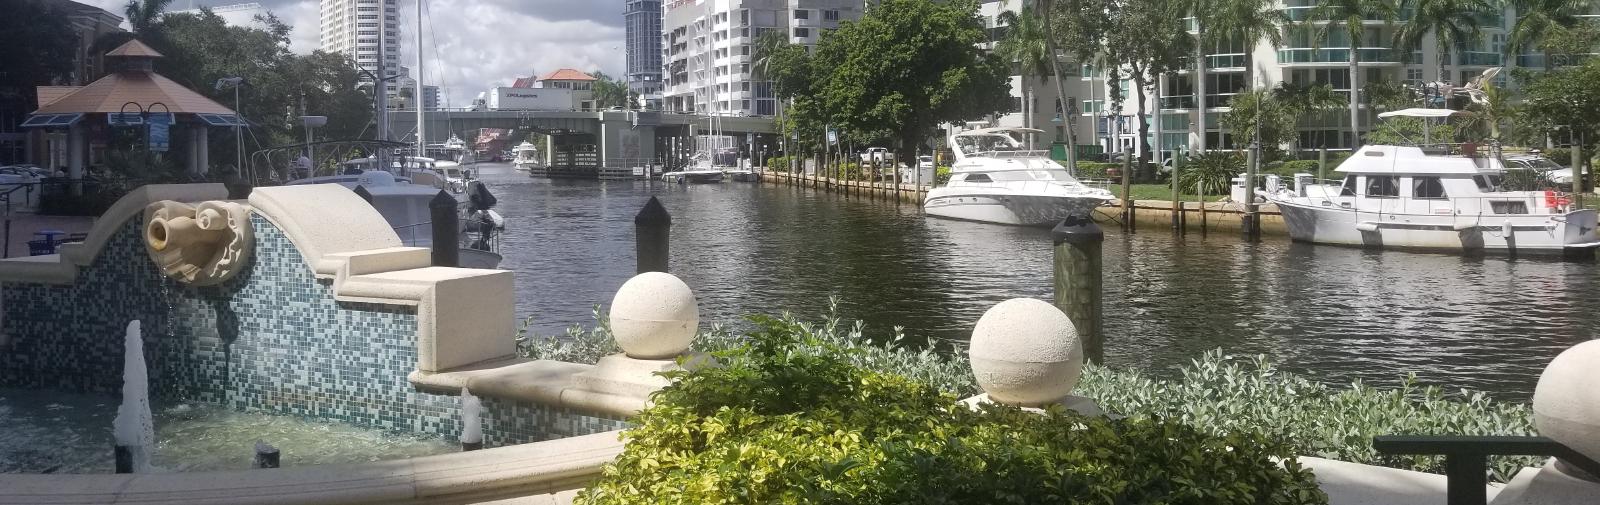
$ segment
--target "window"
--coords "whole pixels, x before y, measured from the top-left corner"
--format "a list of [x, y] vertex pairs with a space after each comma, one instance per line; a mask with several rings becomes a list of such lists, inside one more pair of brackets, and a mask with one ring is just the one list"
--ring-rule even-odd
[[824, 20], [829, 21], [839, 21], [839, 11], [835, 10], [823, 10]]
[[794, 29], [794, 37], [799, 38], [806, 38], [810, 36], [809, 28], [799, 27]]
[[794, 19], [809, 19], [809, 10], [801, 9], [796, 9], [794, 12]]
[[1526, 203], [1522, 201], [1490, 201], [1493, 214], [1528, 214]]
[[1446, 194], [1439, 177], [1413, 177], [1413, 191], [1412, 196], [1415, 198], [1446, 198]]
[[1393, 176], [1367, 176], [1366, 192], [1364, 196], [1371, 197], [1399, 197], [1398, 177]]
[[1340, 195], [1343, 196], [1355, 196], [1357, 184], [1357, 176], [1352, 174], [1353, 175], [1347, 175], [1343, 184]]
[[994, 181], [988, 175], [989, 174], [979, 174], [969, 174], [964, 179], [965, 182], [976, 183], [990, 183]]

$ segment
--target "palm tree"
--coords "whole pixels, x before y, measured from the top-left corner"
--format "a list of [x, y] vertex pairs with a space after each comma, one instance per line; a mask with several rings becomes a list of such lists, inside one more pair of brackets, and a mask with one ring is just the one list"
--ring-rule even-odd
[[1284, 38], [1282, 28], [1291, 22], [1286, 12], [1279, 8], [1275, 0], [1219, 0], [1213, 4], [1208, 19], [1210, 30], [1209, 35], [1218, 40], [1241, 41], [1245, 51], [1245, 81], [1248, 89], [1255, 89], [1254, 46], [1264, 40], [1275, 49], [1283, 46]]
[[[1507, 38], [1506, 50], [1513, 55], [1522, 54], [1531, 49], [1536, 49], [1545, 38], [1553, 32], [1578, 25], [1584, 19], [1577, 16], [1587, 12], [1591, 2], [1580, 0], [1510, 0], [1509, 2], [1515, 9], [1517, 18]], [[1547, 50], [1545, 65], [1549, 69], [1554, 62], [1549, 61], [1549, 54]]]
[[[1022, 71], [1024, 127], [1033, 128], [1031, 106], [1035, 98], [1031, 77], [1042, 78], [1051, 72], [1050, 49], [1045, 34], [1041, 17], [1030, 11], [1025, 5], [1023, 11], [1004, 11], [996, 19], [997, 23], [1008, 27], [1005, 37], [996, 44], [995, 52], [1003, 58], [1018, 63]], [[1033, 138], [1029, 137], [1028, 143], [1031, 148]]]
[[1061, 120], [1068, 137], [1068, 144], [1066, 148], [1067, 167], [1070, 173], [1077, 174], [1076, 162], [1077, 136], [1073, 118], [1069, 116], [1070, 112], [1064, 102], [1067, 96], [1062, 78], [1060, 63], [1060, 53], [1057, 49], [1052, 26], [1052, 19], [1054, 11], [1051, 5], [1052, 0], [1039, 0], [1037, 14], [1042, 18], [1042, 30], [1046, 45], [1052, 74], [1057, 92], [1056, 113]]
[[1446, 56], [1451, 48], [1459, 48], [1477, 40], [1481, 34], [1483, 16], [1492, 13], [1495, 8], [1488, 0], [1406, 0], [1404, 7], [1412, 12], [1412, 17], [1396, 32], [1394, 46], [1397, 51], [1409, 52], [1420, 48], [1427, 34], [1431, 33], [1436, 37], [1437, 57], [1437, 81], [1447, 82], [1445, 75]]
[[163, 13], [172, 0], [130, 0], [124, 7], [124, 13], [132, 30], [126, 32], [118, 31], [105, 34], [96, 39], [92, 47], [96, 55], [105, 53], [137, 37], [147, 43], [161, 44], [155, 39], [160, 39]]
[[1358, 66], [1360, 55], [1360, 48], [1365, 30], [1365, 22], [1371, 20], [1382, 21], [1386, 26], [1392, 24], [1399, 14], [1398, 2], [1391, 0], [1323, 0], [1308, 12], [1305, 23], [1311, 25], [1312, 35], [1318, 50], [1329, 34], [1342, 29], [1348, 41], [1349, 109], [1351, 124], [1352, 148], [1360, 144], [1360, 78]]

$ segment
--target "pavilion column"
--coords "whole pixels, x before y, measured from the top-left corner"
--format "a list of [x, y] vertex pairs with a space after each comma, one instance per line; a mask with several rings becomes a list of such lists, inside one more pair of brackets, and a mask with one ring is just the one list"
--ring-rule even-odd
[[190, 174], [199, 174], [200, 161], [199, 159], [200, 145], [198, 132], [202, 130], [204, 126], [198, 124], [191, 126], [188, 130], [188, 143], [186, 155], [186, 172]]
[[86, 127], [80, 124], [73, 124], [69, 129], [67, 150], [68, 174], [71, 179], [81, 180], [86, 173], [87, 157], [87, 136]]
[[201, 126], [197, 128], [197, 137], [195, 143], [198, 147], [197, 156], [197, 170], [195, 173], [199, 175], [206, 175], [209, 171], [209, 128], [206, 126]]

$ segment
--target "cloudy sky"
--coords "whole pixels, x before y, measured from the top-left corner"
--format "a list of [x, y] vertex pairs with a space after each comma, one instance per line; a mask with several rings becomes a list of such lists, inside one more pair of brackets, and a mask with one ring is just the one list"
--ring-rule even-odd
[[[546, 73], [561, 68], [574, 68], [586, 71], [600, 70], [614, 76], [621, 76], [624, 64], [623, 0], [426, 0], [425, 45], [427, 84], [445, 87], [451, 107], [465, 107], [476, 94], [490, 87], [510, 84], [515, 77]], [[319, 0], [255, 0], [294, 28], [290, 49], [306, 54], [317, 49]], [[415, 65], [416, 0], [400, 0], [400, 19], [402, 27], [402, 66]], [[242, 3], [234, 0], [172, 0], [171, 10]], [[127, 0], [76, 0], [120, 14]], [[251, 13], [224, 16], [234, 23], [250, 23]]]

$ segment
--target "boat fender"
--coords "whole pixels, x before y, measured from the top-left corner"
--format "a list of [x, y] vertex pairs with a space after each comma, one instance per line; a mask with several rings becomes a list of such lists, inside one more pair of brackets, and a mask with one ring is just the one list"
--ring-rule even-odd
[[494, 210], [486, 210], [485, 213], [489, 219], [497, 229], [503, 229], [505, 222], [504, 218]]
[[1358, 231], [1365, 232], [1373, 232], [1379, 230], [1379, 223], [1375, 222], [1367, 221], [1357, 223], [1356, 227]]
[[1463, 222], [1459, 222], [1453, 225], [1453, 227], [1456, 231], [1465, 231], [1474, 229], [1478, 227], [1477, 223]]
[[1502, 235], [1508, 237], [1512, 236], [1514, 229], [1512, 222], [1509, 219], [1503, 222], [1502, 229]]

